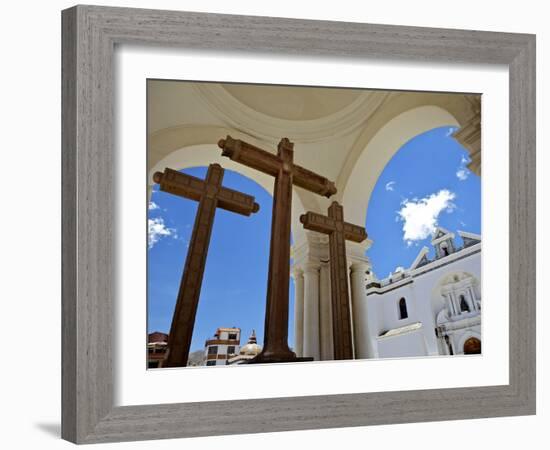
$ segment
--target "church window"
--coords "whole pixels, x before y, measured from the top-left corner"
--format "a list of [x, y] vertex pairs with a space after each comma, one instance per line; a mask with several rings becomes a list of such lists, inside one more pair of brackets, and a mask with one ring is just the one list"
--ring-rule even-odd
[[399, 312], [400, 320], [402, 320], [408, 318], [408, 314], [406, 302], [405, 298], [401, 298], [399, 301]]
[[229, 340], [236, 340], [237, 338], [237, 334], [235, 333], [230, 333], [228, 337]]
[[460, 298], [460, 306], [461, 312], [470, 312], [470, 309], [468, 304], [465, 299], [464, 295], [460, 295], [459, 300]]
[[235, 352], [235, 346], [228, 346], [227, 353], [230, 354], [234, 354]]
[[218, 350], [218, 347], [216, 346], [210, 346], [208, 349], [208, 353], [209, 355], [213, 355], [217, 354]]
[[440, 246], [441, 250], [442, 256], [448, 256], [449, 254], [449, 250], [446, 244], [443, 244]]

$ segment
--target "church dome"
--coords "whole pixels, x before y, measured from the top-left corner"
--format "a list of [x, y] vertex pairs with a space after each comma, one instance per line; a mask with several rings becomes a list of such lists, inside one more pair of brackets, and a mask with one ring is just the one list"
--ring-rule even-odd
[[255, 336], [255, 330], [253, 330], [251, 335], [246, 345], [242, 346], [240, 350], [240, 355], [254, 356], [260, 353], [262, 349], [260, 348], [262, 347], [257, 344], [256, 334]]

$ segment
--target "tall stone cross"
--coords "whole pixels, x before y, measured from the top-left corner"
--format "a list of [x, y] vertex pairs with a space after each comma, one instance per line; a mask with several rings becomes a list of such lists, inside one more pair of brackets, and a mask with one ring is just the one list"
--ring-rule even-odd
[[163, 367], [179, 367], [186, 366], [188, 358], [207, 254], [216, 210], [218, 207], [230, 211], [247, 216], [259, 210], [259, 206], [253, 197], [234, 190], [222, 187], [224, 169], [218, 164], [211, 164], [208, 168], [206, 179], [204, 180], [167, 168], [163, 172], [156, 172], [153, 178], [163, 191], [199, 202], [175, 308], [168, 340], [168, 348]]
[[343, 207], [334, 201], [328, 209], [328, 216], [323, 215], [312, 212], [308, 212], [299, 218], [306, 229], [329, 235], [329, 244], [331, 275], [331, 295], [333, 324], [334, 360], [353, 359], [352, 335], [351, 330], [351, 319], [348, 289], [348, 275], [345, 240], [350, 240], [356, 242], [362, 242], [368, 237], [365, 228], [344, 222]]
[[278, 145], [278, 150], [276, 155], [239, 140], [228, 137], [219, 141], [218, 145], [223, 150], [222, 155], [228, 157], [232, 160], [260, 171], [274, 177], [273, 206], [266, 309], [264, 337], [264, 345], [262, 351], [252, 362], [258, 363], [295, 361], [299, 360], [288, 346], [288, 332], [290, 261], [291, 211], [293, 184], [320, 195], [329, 197], [337, 192], [334, 183], [323, 177], [293, 163], [293, 144], [287, 138], [283, 138]]

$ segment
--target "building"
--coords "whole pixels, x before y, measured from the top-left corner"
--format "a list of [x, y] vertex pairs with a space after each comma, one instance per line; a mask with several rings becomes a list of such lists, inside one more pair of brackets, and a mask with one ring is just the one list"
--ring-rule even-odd
[[240, 336], [241, 332], [240, 328], [218, 328], [213, 338], [206, 341], [204, 353], [207, 366], [222, 365], [226, 365], [229, 358], [238, 354], [240, 350]]
[[428, 247], [423, 248], [409, 268], [399, 268], [384, 280], [376, 280], [372, 274], [366, 288], [366, 306], [353, 317], [362, 323], [361, 332], [356, 338], [356, 356], [360, 358], [371, 358], [470, 354], [481, 352], [481, 236], [466, 232], [458, 231], [458, 235], [462, 238], [462, 246], [458, 247], [454, 234], [440, 227], [436, 229], [431, 241], [435, 256], [430, 260]]
[[262, 348], [261, 346], [257, 344], [257, 340], [255, 330], [253, 330], [251, 336], [250, 336], [246, 345], [242, 346], [238, 354], [228, 359], [227, 364], [230, 365], [236, 365], [245, 364], [256, 356], [261, 352]]
[[148, 352], [147, 363], [147, 368], [161, 368], [167, 349], [168, 335], [164, 333], [160, 332], [154, 332], [149, 334], [148, 333], [147, 354]]

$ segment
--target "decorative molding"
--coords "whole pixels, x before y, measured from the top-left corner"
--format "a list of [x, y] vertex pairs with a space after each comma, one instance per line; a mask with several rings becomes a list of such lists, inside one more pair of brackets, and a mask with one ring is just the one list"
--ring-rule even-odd
[[473, 172], [479, 176], [481, 176], [481, 96], [479, 96], [479, 102], [468, 98], [468, 100], [472, 106], [473, 113], [465, 123], [456, 131], [452, 135], [455, 140], [468, 150], [471, 160], [467, 167]]
[[337, 112], [321, 118], [312, 120], [287, 120], [273, 117], [253, 109], [238, 100], [219, 84], [213, 83], [192, 85], [214, 115], [228, 125], [260, 140], [276, 143], [284, 136], [291, 137], [293, 142], [298, 143], [316, 142], [345, 135], [364, 125], [372, 113], [382, 104], [389, 94], [382, 91], [366, 91], [350, 104]]

